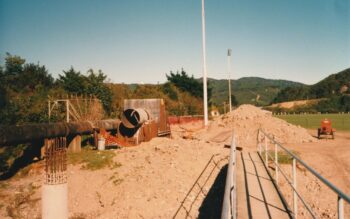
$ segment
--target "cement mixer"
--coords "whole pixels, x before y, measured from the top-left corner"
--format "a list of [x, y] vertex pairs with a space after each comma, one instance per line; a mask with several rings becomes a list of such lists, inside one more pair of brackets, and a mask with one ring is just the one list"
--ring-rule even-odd
[[137, 145], [141, 142], [150, 140], [158, 135], [158, 127], [156, 122], [150, 115], [147, 110], [140, 108], [135, 109], [128, 109], [124, 110], [121, 116], [121, 121], [119, 124], [117, 131], [117, 136], [114, 136], [104, 130], [100, 130], [100, 134], [106, 141], [106, 145], [130, 146]]
[[165, 108], [165, 104], [163, 99], [125, 99], [124, 102], [124, 110], [121, 116], [121, 121], [118, 126], [117, 132], [117, 136], [110, 135], [108, 132], [100, 131], [104, 136], [106, 140], [106, 144], [113, 143], [117, 145], [124, 146], [136, 145], [143, 141], [148, 141], [155, 137], [160, 136], [168, 136], [171, 134], [170, 130], [170, 126], [167, 118], [167, 114]]
[[137, 109], [127, 109], [123, 111], [121, 118], [121, 122], [118, 128], [118, 134], [119, 134], [125, 137], [129, 137], [129, 138], [135, 135], [135, 134], [138, 130], [143, 124], [151, 119], [149, 114], [145, 109], [139, 108]]

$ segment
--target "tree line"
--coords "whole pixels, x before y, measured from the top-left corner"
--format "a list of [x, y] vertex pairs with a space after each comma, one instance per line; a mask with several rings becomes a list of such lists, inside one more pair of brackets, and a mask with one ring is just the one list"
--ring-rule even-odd
[[[174, 115], [190, 115], [203, 113], [202, 98], [202, 83], [190, 76], [183, 70], [167, 74], [167, 82], [163, 84], [153, 85], [138, 85], [116, 84], [109, 82], [106, 74], [100, 70], [96, 71], [90, 68], [86, 73], [82, 73], [71, 67], [58, 75], [55, 79], [45, 66], [38, 63], [27, 63], [25, 59], [19, 56], [7, 53], [4, 61], [4, 65], [0, 67], [0, 124], [7, 125], [31, 123], [41, 123], [48, 122], [48, 97], [66, 97], [71, 95], [92, 96], [96, 97], [101, 100], [105, 113], [104, 118], [118, 118], [123, 108], [123, 100], [129, 98], [163, 98], [166, 104], [166, 108], [169, 114]], [[211, 90], [209, 87], [208, 92], [209, 101], [211, 97]]]

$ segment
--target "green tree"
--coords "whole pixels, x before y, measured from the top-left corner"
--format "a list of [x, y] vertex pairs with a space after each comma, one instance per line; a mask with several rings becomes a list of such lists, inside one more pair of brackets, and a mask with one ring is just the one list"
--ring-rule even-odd
[[231, 105], [234, 106], [238, 106], [238, 102], [236, 96], [235, 95], [231, 95]]
[[14, 75], [22, 73], [23, 69], [23, 66], [25, 62], [25, 59], [23, 59], [19, 56], [9, 54], [11, 53], [6, 53], [5, 62], [5, 74], [12, 75]]
[[37, 88], [40, 87], [47, 89], [52, 87], [54, 83], [54, 80], [52, 76], [48, 72], [45, 66], [41, 66], [38, 64], [29, 63], [31, 64], [27, 64], [24, 66], [23, 73], [20, 75], [19, 80], [20, 86], [23, 88], [27, 88], [28, 90], [33, 91]]
[[104, 108], [108, 115], [111, 113], [112, 105], [111, 107], [112, 101], [112, 93], [111, 89], [105, 84], [107, 77], [100, 69], [96, 74], [93, 70], [94, 69], [89, 69], [87, 73], [88, 74], [86, 78], [87, 85], [86, 88], [86, 94], [95, 96], [99, 99], [100, 99]]
[[171, 83], [167, 82], [168, 83], [165, 83], [162, 87], [163, 92], [169, 96], [170, 98], [170, 99], [174, 100], [178, 100], [178, 93], [175, 86]]
[[105, 111], [109, 114], [111, 113], [112, 106], [112, 93], [110, 88], [106, 84], [107, 76], [100, 70], [95, 73], [93, 69], [89, 69], [86, 76], [77, 71], [72, 67], [67, 71], [63, 71], [64, 74], [59, 76], [58, 84], [66, 91], [69, 93], [81, 95], [91, 95], [96, 97], [101, 100], [103, 106]]
[[72, 66], [69, 70], [65, 71], [62, 72], [64, 73], [63, 75], [59, 75], [58, 84], [64, 88], [67, 92], [81, 95], [86, 93], [87, 84], [86, 77], [82, 75], [81, 74], [80, 72], [76, 71], [75, 70]]
[[[171, 71], [169, 75], [167, 73], [166, 75], [168, 82], [172, 84], [176, 87], [182, 91], [190, 93], [192, 96], [197, 97], [203, 98], [203, 84], [201, 81], [194, 78], [193, 75], [191, 77], [182, 69], [180, 73], [177, 70], [176, 74]], [[207, 94], [209, 105], [211, 105], [212, 89], [208, 80], [207, 93]]]
[[5, 69], [1, 68], [0, 75], [0, 122], [3, 124], [18, 124], [30, 122], [43, 122], [47, 121], [46, 111], [47, 103], [46, 101], [48, 92], [52, 87], [54, 80], [52, 76], [48, 72], [45, 67], [38, 64], [34, 64], [32, 63], [26, 64], [24, 59], [19, 56], [13, 56], [8, 53], [5, 59]]

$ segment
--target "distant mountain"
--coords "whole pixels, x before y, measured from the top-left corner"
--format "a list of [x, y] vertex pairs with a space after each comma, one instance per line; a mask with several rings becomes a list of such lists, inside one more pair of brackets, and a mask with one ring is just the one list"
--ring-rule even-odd
[[273, 102], [277, 103], [289, 101], [310, 99], [327, 98], [332, 98], [330, 97], [345, 95], [350, 94], [350, 68], [349, 68], [337, 73], [332, 74], [319, 82], [313, 85], [304, 85], [296, 87], [288, 87], [280, 91], [277, 95]]
[[[237, 80], [231, 80], [231, 85], [232, 93], [236, 98], [239, 104], [247, 103], [262, 106], [269, 105], [279, 92], [283, 89], [287, 87], [296, 87], [305, 86], [302, 83], [285, 80], [279, 80], [267, 79], [256, 77], [244, 77]], [[225, 79], [220, 80], [209, 78], [208, 81], [211, 88], [212, 86], [212, 102], [218, 106], [222, 105], [225, 100], [226, 104], [228, 101], [228, 81]]]

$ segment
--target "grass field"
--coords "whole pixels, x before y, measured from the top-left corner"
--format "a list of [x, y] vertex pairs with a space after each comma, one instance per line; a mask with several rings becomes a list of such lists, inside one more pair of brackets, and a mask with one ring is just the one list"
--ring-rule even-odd
[[298, 114], [294, 115], [275, 115], [275, 117], [285, 120], [290, 123], [297, 125], [299, 125], [305, 128], [312, 129], [316, 129], [320, 127], [321, 120], [325, 118], [330, 119], [332, 123], [332, 127], [336, 129], [337, 130], [350, 131], [350, 114], [302, 114], [300, 115]]

